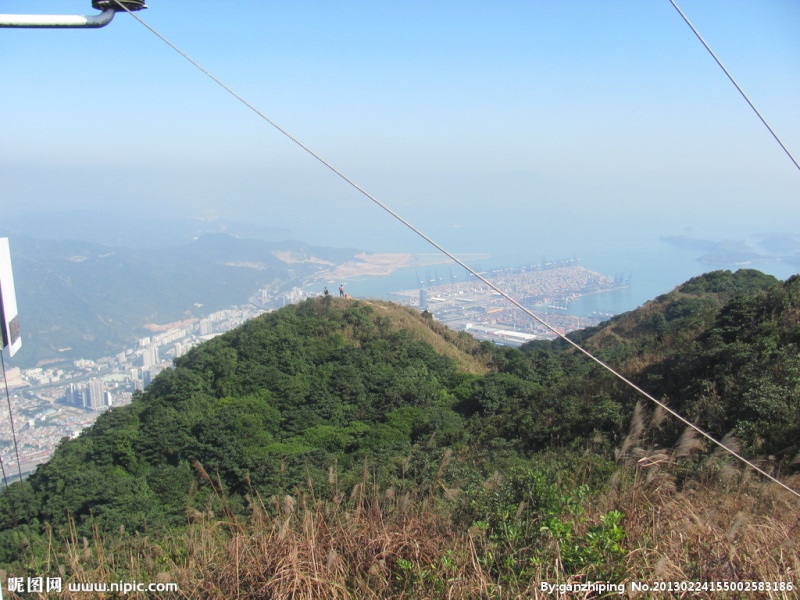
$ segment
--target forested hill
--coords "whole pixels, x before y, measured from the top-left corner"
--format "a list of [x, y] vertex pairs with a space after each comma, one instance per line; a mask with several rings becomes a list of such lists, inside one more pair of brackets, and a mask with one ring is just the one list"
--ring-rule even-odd
[[234, 497], [254, 489], [265, 495], [284, 493], [311, 477], [326, 481], [328, 467], [335, 463], [346, 479], [367, 458], [390, 478], [398, 468], [394, 458], [408, 455], [418, 441], [435, 436], [435, 447], [462, 442], [466, 434], [465, 423], [453, 408], [457, 398], [454, 391], [483, 376], [491, 359], [491, 346], [482, 346], [467, 334], [457, 334], [409, 309], [383, 302], [365, 302], [328, 297], [311, 300], [265, 315], [196, 348], [178, 360], [129, 405], [111, 409], [77, 439], [61, 442], [52, 459], [27, 480], [27, 499], [14, 516], [4, 500], [2, 507], [2, 529], [8, 529], [21, 519], [19, 510], [36, 523], [65, 524], [69, 515], [81, 525], [90, 515], [105, 528], [134, 531], [184, 523], [187, 506], [203, 507], [212, 489], [196, 485], [198, 474], [193, 464], [220, 479]]
[[[606, 484], [632, 425], [637, 397], [605, 371], [561, 342], [535, 342], [520, 349], [496, 347], [450, 331], [423, 314], [388, 303], [326, 297], [309, 300], [265, 315], [194, 349], [161, 375], [128, 406], [111, 409], [77, 439], [62, 442], [52, 459], [22, 484], [15, 484], [0, 497], [0, 562], [14, 562], [31, 539], [45, 539], [47, 524], [58, 531], [75, 522], [78, 532], [117, 531], [155, 535], [185, 527], [192, 516], [223, 508], [226, 514], [246, 514], [254, 499], [309, 493], [316, 497], [333, 497], [369, 480], [376, 490], [405, 490], [449, 499], [455, 527], [479, 521], [491, 531], [500, 526], [498, 502], [531, 504], [525, 493], [538, 497], [530, 531], [540, 531], [545, 516], [573, 509]], [[638, 309], [573, 337], [638, 383], [717, 436], [734, 433], [747, 456], [767, 458], [790, 473], [800, 437], [800, 277], [781, 282], [754, 271], [714, 272], [694, 279]], [[637, 443], [669, 448], [684, 429], [654, 417], [650, 431], [637, 431]]]
[[579, 332], [575, 335], [586, 347], [631, 376], [652, 394], [667, 401], [672, 407], [719, 439], [732, 432], [752, 455], [771, 455], [784, 462], [793, 460], [800, 450], [800, 303], [800, 277], [796, 276], [782, 283], [756, 270], [741, 270], [737, 272], [718, 271], [694, 278], [637, 310], [609, 321], [595, 329]]

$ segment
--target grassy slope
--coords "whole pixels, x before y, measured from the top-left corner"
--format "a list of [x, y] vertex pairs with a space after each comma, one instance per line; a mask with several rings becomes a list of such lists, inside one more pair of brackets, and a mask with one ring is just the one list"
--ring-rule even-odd
[[403, 329], [409, 331], [418, 340], [428, 344], [438, 353], [454, 360], [462, 371], [475, 374], [485, 374], [490, 370], [489, 363], [489, 356], [481, 353], [480, 343], [466, 333], [457, 333], [451, 330], [430, 318], [426, 318], [417, 311], [411, 308], [384, 301], [371, 300], [364, 303], [376, 308], [376, 314], [387, 316], [391, 321], [393, 329], [398, 330]]

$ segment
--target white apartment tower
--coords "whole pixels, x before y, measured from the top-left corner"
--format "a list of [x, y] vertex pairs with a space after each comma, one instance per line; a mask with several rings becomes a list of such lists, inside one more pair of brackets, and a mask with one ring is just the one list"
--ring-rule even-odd
[[102, 381], [96, 378], [90, 380], [86, 387], [85, 400], [85, 406], [93, 410], [99, 410], [105, 406], [105, 396]]

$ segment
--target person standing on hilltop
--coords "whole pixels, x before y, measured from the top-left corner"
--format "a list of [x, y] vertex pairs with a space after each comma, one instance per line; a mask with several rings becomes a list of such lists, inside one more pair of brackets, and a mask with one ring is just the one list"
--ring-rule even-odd
[[340, 297], [344, 298], [345, 294], [344, 289], [344, 284], [342, 283], [339, 288], [340, 296]]

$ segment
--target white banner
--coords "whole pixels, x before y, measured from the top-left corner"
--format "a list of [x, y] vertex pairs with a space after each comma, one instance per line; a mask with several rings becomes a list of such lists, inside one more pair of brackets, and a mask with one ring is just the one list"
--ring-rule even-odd
[[9, 243], [7, 238], [0, 238], [0, 330], [3, 347], [8, 346], [11, 357], [21, 348], [22, 342], [20, 331], [12, 269]]

